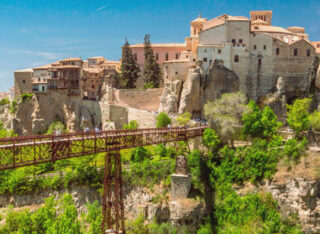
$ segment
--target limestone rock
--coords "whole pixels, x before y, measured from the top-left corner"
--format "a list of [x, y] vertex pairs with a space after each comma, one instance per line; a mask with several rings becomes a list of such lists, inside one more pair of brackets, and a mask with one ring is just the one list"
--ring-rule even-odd
[[187, 78], [185, 83], [183, 85], [183, 89], [181, 95], [179, 110], [180, 115], [181, 114], [186, 112], [193, 113], [194, 111], [198, 111], [201, 110], [200, 99], [200, 82], [201, 78], [200, 73], [200, 69], [198, 68], [194, 68], [196, 69], [191, 69], [189, 70], [189, 74]]
[[180, 94], [182, 86], [182, 81], [180, 80], [175, 80], [173, 83], [169, 82], [165, 83], [165, 86], [160, 99], [160, 105], [158, 111], [161, 112], [171, 113], [175, 113], [178, 111], [178, 107], [180, 98]]

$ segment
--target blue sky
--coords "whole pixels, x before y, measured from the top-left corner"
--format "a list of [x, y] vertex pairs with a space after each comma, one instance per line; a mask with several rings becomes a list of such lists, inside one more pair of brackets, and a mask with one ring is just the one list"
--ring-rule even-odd
[[249, 16], [249, 10], [273, 10], [273, 25], [286, 27], [291, 26], [301, 26], [306, 28], [311, 40], [320, 40], [320, 0], [224, 0], [123, 0], [17, 0], [0, 0], [0, 91], [7, 91], [13, 84], [13, 71], [45, 64], [66, 57], [78, 56], [84, 59], [91, 56], [103, 56], [109, 59], [118, 60], [121, 56], [121, 46], [126, 36], [130, 43], [140, 43], [146, 33], [151, 33], [151, 42], [184, 42], [184, 38], [190, 34], [189, 22], [198, 16], [200, 11], [205, 18], [212, 18], [222, 14]]

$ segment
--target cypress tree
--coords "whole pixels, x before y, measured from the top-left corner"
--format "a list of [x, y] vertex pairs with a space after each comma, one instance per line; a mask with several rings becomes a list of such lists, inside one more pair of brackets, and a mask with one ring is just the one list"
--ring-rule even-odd
[[162, 74], [160, 66], [157, 62], [154, 55], [153, 51], [151, 47], [150, 36], [148, 33], [144, 38], [144, 54], [145, 58], [144, 77], [144, 84], [145, 88], [158, 88], [160, 85], [162, 78]]
[[122, 52], [121, 71], [120, 78], [123, 88], [136, 88], [135, 83], [138, 78], [140, 70], [138, 65], [133, 55], [132, 50], [129, 43], [127, 39], [126, 38], [124, 46], [122, 48]]

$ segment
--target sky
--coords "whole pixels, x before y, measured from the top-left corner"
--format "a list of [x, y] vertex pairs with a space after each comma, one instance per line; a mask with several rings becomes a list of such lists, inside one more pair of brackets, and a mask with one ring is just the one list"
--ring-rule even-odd
[[151, 34], [151, 42], [157, 43], [178, 42], [184, 42], [184, 38], [190, 34], [190, 22], [201, 13], [203, 17], [210, 19], [225, 13], [235, 16], [249, 16], [249, 10], [273, 10], [272, 25], [285, 27], [294, 26], [305, 27], [310, 39], [320, 41], [320, 0], [188, 0], [64, 0], [0, 0], [0, 92], [8, 90], [13, 84], [13, 71], [43, 65], [67, 57], [80, 57], [84, 59], [93, 56], [103, 56], [110, 60], [119, 60], [121, 56], [121, 48], [126, 37], [131, 44], [142, 42], [145, 34]]

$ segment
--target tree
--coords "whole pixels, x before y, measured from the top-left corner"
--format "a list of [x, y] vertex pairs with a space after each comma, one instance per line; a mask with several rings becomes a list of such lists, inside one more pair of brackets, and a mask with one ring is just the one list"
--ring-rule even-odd
[[148, 33], [144, 38], [144, 55], [145, 59], [144, 76], [144, 84], [145, 88], [158, 88], [162, 79], [162, 74], [160, 66], [155, 59], [153, 51], [151, 47], [150, 36]]
[[179, 126], [183, 126], [187, 125], [191, 118], [191, 114], [188, 112], [186, 112], [182, 114], [177, 117], [176, 121], [177, 121]]
[[169, 116], [166, 113], [162, 112], [161, 113], [160, 112], [156, 118], [156, 127], [159, 128], [166, 127], [171, 124], [171, 120]]
[[311, 123], [312, 130], [316, 131], [320, 131], [320, 111], [314, 111], [310, 116], [310, 125]]
[[310, 118], [309, 111], [310, 105], [312, 100], [309, 98], [305, 98], [303, 99], [296, 99], [293, 104], [294, 105], [287, 105], [287, 111], [288, 109], [287, 116], [287, 121], [290, 127], [294, 131], [296, 136], [299, 138], [301, 137], [301, 133], [309, 129], [311, 124], [310, 123]]
[[132, 120], [128, 123], [130, 124], [124, 124], [123, 129], [126, 130], [131, 130], [138, 129], [139, 125], [137, 121], [136, 120]]
[[138, 79], [140, 70], [138, 65], [133, 55], [132, 50], [129, 43], [127, 39], [126, 40], [124, 45], [122, 48], [122, 53], [121, 68], [120, 79], [124, 88], [136, 88], [135, 83]]
[[244, 112], [248, 111], [248, 107], [246, 105], [246, 98], [242, 93], [238, 92], [239, 93], [227, 93], [222, 95], [222, 97], [214, 102], [208, 102], [204, 107], [204, 112], [205, 116], [208, 120], [212, 128], [214, 128], [218, 134], [224, 142], [230, 141], [231, 145], [233, 145], [233, 141], [236, 131], [236, 125], [240, 125], [242, 116]]
[[244, 114], [242, 119], [244, 123], [243, 134], [256, 138], [256, 137], [264, 139], [270, 139], [275, 135], [277, 134], [277, 130], [282, 124], [282, 123], [278, 121], [277, 117], [269, 106], [267, 106], [261, 111], [257, 105], [253, 100], [251, 100], [248, 105], [250, 111]]

